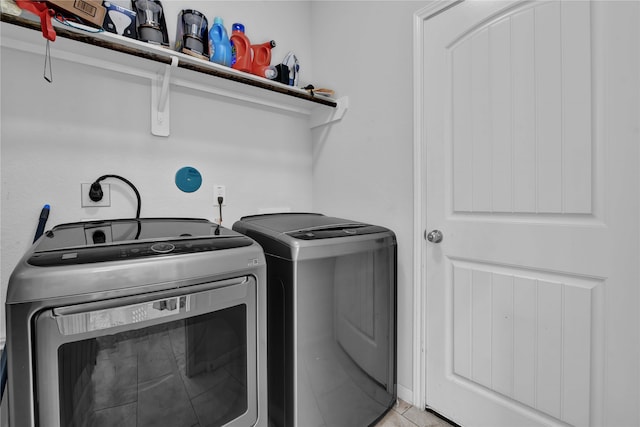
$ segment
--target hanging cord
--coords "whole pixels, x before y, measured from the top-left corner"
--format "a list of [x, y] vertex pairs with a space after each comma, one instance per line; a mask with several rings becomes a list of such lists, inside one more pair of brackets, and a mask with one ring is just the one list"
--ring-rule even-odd
[[[57, 13], [52, 16], [56, 21], [64, 25], [80, 30], [91, 33], [98, 33], [103, 31], [103, 29], [95, 29], [91, 27], [85, 25], [80, 22], [75, 22], [65, 17], [61, 13]], [[47, 82], [52, 83], [53, 79], [52, 72], [52, 66], [50, 50], [50, 41], [48, 38], [46, 44], [45, 55], [44, 70], [43, 77]], [[53, 14], [53, 10], [51, 13]]]
[[43, 77], [47, 82], [52, 83], [53, 79], [52, 72], [51, 58], [50, 49], [50, 42], [48, 39], [46, 42], [45, 55], [44, 68]]

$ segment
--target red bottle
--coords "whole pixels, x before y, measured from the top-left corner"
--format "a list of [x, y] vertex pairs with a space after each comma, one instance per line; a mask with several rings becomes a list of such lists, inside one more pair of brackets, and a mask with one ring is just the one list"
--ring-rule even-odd
[[232, 24], [232, 33], [230, 37], [232, 56], [232, 68], [246, 72], [251, 72], [251, 66], [252, 62], [251, 53], [251, 44], [244, 32], [245, 29], [243, 24], [237, 23]]
[[253, 54], [253, 59], [251, 72], [256, 75], [263, 77], [268, 77], [267, 73], [266, 71], [270, 68], [271, 58], [271, 49], [276, 46], [276, 42], [272, 40], [262, 44], [256, 45], [252, 45], [251, 47]]

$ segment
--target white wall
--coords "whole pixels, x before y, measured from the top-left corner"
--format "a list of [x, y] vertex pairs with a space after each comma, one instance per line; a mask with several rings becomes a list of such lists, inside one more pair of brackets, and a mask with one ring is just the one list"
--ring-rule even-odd
[[[226, 184], [227, 194], [223, 224], [229, 227], [242, 215], [257, 213], [260, 208], [288, 207], [299, 212], [312, 208], [311, 136], [305, 117], [234, 103], [223, 102], [214, 96], [175, 86], [171, 89], [171, 135], [167, 138], [151, 136], [150, 131], [150, 85], [148, 80], [53, 59], [53, 84], [43, 81], [43, 56], [26, 53], [3, 46], [1, 50], [1, 126], [0, 130], [1, 184], [0, 342], [6, 337], [4, 306], [9, 277], [17, 262], [32, 243], [41, 207], [47, 203], [52, 205], [47, 230], [57, 224], [87, 219], [131, 217], [135, 215], [135, 197], [127, 185], [117, 180], [108, 180], [112, 189], [111, 208], [80, 208], [80, 183], [92, 181], [104, 174], [118, 174], [134, 182], [142, 196], [142, 216], [161, 216], [217, 218], [213, 190], [215, 184]], [[285, 48], [290, 40], [305, 58], [310, 51], [309, 31], [299, 32], [308, 26], [310, 3], [270, 2], [235, 3], [237, 16], [225, 21], [228, 27], [240, 17], [247, 25], [247, 33], [263, 21], [264, 39], [268, 39], [266, 22], [272, 25]], [[175, 174], [182, 166], [193, 166], [203, 174], [203, 186], [195, 193], [183, 193], [174, 185]], [[182, 2], [168, 1], [164, 7], [174, 17]], [[209, 13], [202, 13], [226, 15], [222, 9]], [[189, 2], [189, 7], [198, 8], [197, 2]]]
[[[228, 29], [233, 22], [243, 22], [253, 43], [276, 39], [273, 64], [279, 62], [290, 49], [295, 51], [302, 65], [302, 80], [337, 90], [337, 96], [349, 95], [350, 107], [343, 121], [310, 132], [300, 118], [225, 102], [184, 89], [173, 89], [171, 95], [171, 137], [158, 138], [149, 134], [149, 86], [145, 80], [53, 61], [54, 84], [47, 84], [42, 78], [43, 58], [2, 47], [0, 125], [1, 192], [0, 206], [1, 278], [0, 341], [5, 335], [4, 305], [7, 283], [13, 267], [31, 243], [42, 204], [49, 203], [52, 208], [48, 226], [82, 219], [133, 216], [136, 202], [126, 185], [112, 180], [112, 208], [80, 209], [80, 182], [90, 182], [104, 173], [117, 173], [133, 181], [143, 195], [142, 216], [193, 216], [214, 219], [212, 185], [226, 184], [229, 204], [224, 217], [227, 227], [242, 215], [254, 213], [260, 208], [286, 206], [298, 211], [309, 210], [382, 225], [394, 229], [398, 239], [398, 368], [400, 397], [411, 401], [412, 373], [413, 272], [412, 116], [412, 14], [426, 2], [408, 1], [303, 1], [217, 2], [164, 0], [166, 16], [176, 16], [181, 7], [195, 8], [209, 17], [222, 16]], [[203, 172], [203, 188], [192, 194], [181, 193], [173, 182], [176, 170], [188, 164]], [[169, 36], [175, 37], [175, 21], [168, 18]]]
[[379, 1], [319, 1], [312, 4], [312, 39], [314, 75], [319, 76], [315, 87], [325, 86], [336, 89], [338, 96], [345, 95], [349, 96], [349, 108], [343, 120], [329, 127], [313, 131], [313, 207], [315, 211], [386, 226], [395, 231], [398, 241], [398, 390], [401, 398], [412, 401], [413, 261], [413, 136], [412, 49], [413, 13], [424, 6], [425, 2]]

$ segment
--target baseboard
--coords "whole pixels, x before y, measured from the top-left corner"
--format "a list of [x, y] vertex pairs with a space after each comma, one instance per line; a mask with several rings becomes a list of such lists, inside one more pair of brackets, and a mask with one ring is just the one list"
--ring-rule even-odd
[[412, 405], [414, 405], [413, 398], [413, 394], [412, 390], [402, 386], [403, 385], [397, 384], [397, 388], [398, 398]]

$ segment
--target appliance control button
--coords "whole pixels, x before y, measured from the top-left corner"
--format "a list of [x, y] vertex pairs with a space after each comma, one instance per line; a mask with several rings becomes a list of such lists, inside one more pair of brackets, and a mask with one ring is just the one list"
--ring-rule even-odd
[[157, 243], [151, 246], [151, 250], [154, 252], [159, 253], [168, 253], [174, 250], [175, 246], [171, 243], [161, 242], [162, 243]]

